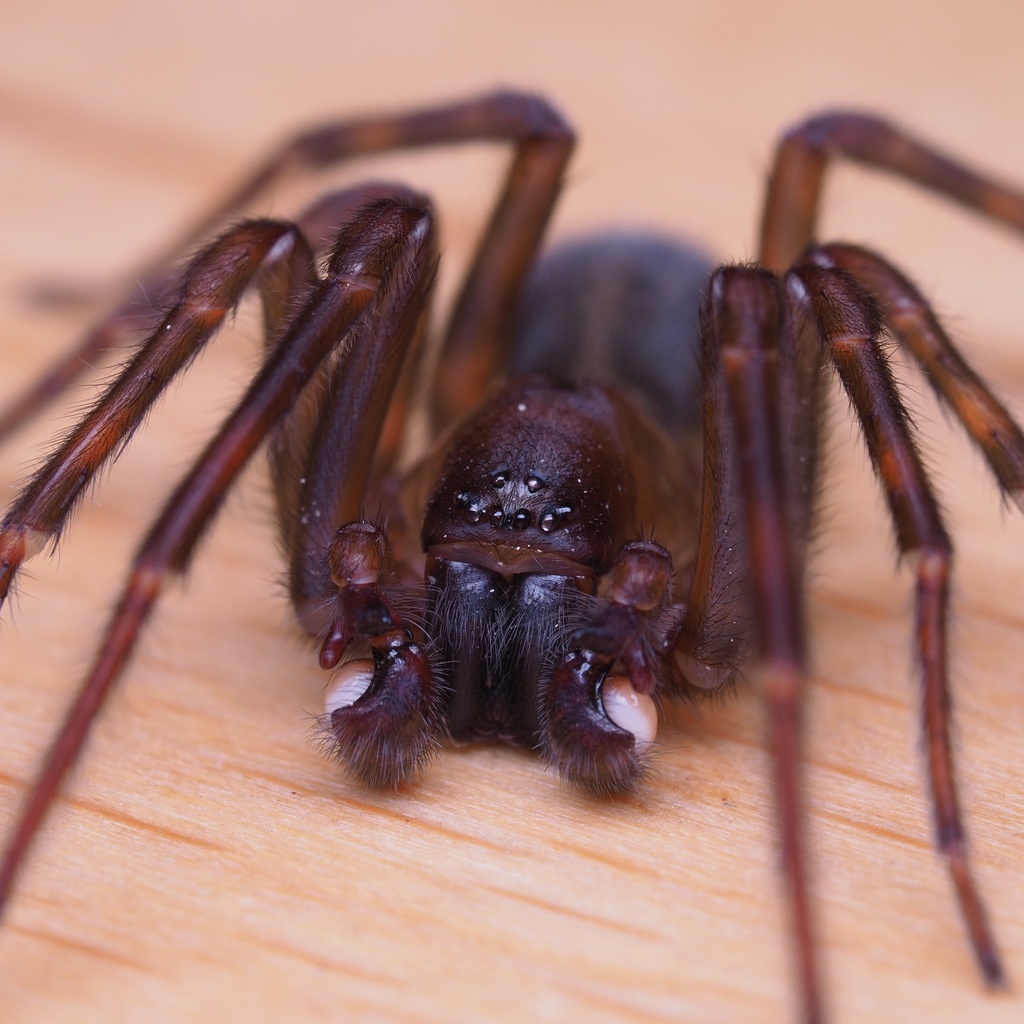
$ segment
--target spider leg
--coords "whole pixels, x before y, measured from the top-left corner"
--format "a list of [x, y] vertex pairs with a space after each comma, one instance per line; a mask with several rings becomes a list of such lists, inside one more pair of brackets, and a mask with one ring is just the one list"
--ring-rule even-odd
[[286, 333], [291, 324], [321, 280], [317, 270], [317, 262], [322, 261], [329, 244], [337, 239], [342, 227], [354, 219], [361, 208], [401, 192], [400, 186], [371, 184], [329, 193], [320, 197], [293, 221], [305, 246], [306, 260], [266, 261], [255, 280], [259, 291], [263, 315], [264, 343], [265, 354], [269, 353]]
[[871, 297], [850, 274], [833, 268], [827, 255], [811, 249], [807, 261], [793, 270], [787, 278], [791, 292], [814, 311], [824, 343], [859, 419], [871, 459], [887, 499], [901, 555], [913, 557], [917, 578], [917, 636], [923, 688], [923, 720], [939, 847], [946, 857], [976, 957], [989, 985], [1002, 985], [1004, 973], [968, 861], [965, 832], [958, 803], [950, 734], [951, 713], [947, 658], [947, 632], [952, 546], [913, 438], [910, 423], [878, 340], [883, 327], [882, 314]]
[[[338, 351], [325, 359], [301, 392], [292, 409], [274, 428], [268, 446], [283, 550], [289, 558], [301, 551], [310, 551], [312, 557], [320, 558], [330, 542], [330, 534], [311, 538], [309, 528], [300, 529], [299, 518], [312, 502], [318, 512], [315, 527], [327, 526], [327, 519], [319, 522], [338, 494], [307, 498], [301, 493], [312, 475], [331, 492], [335, 475], [308, 465], [314, 444], [331, 446], [332, 440], [329, 405], [333, 401], [334, 415], [349, 416], [350, 404], [335, 394], [335, 378], [348, 353]], [[401, 373], [387, 401], [387, 392], [378, 383], [375, 401], [388, 408], [373, 462], [374, 469], [367, 503], [381, 507], [395, 506], [394, 498], [401, 482], [391, 472], [404, 440], [419, 366], [422, 332], [418, 331], [404, 356]], [[264, 317], [264, 335], [267, 352], [279, 341], [320, 280], [313, 260], [303, 268], [279, 262], [265, 266], [258, 279]], [[295, 220], [302, 235], [313, 243], [315, 259], [320, 259], [323, 241], [336, 239], [341, 226], [354, 218], [362, 208], [402, 192], [401, 185], [373, 182], [321, 196]], [[393, 512], [388, 526], [392, 535], [396, 534], [399, 517]]]
[[[743, 522], [742, 488], [739, 463], [732, 455], [739, 443], [728, 407], [722, 356], [712, 315], [717, 307], [709, 306], [704, 313], [701, 360], [703, 407], [703, 479], [697, 553], [689, 571], [692, 578], [680, 626], [674, 638], [677, 661], [689, 686], [711, 692], [728, 686], [748, 658], [755, 634], [748, 585], [750, 557]], [[821, 357], [816, 328], [805, 316], [790, 317], [774, 342], [778, 349], [776, 413], [782, 446], [788, 457], [783, 479], [790, 552], [798, 578], [803, 575], [807, 544], [811, 536], [821, 417]]]
[[884, 258], [860, 247], [845, 244], [823, 246], [815, 250], [808, 258], [822, 266], [833, 265], [848, 271], [868, 290], [884, 309], [886, 322], [901, 343], [913, 353], [939, 397], [948, 405], [985, 457], [1003, 493], [1024, 512], [1024, 434], [1006, 409], [995, 397], [989, 387], [965, 361], [916, 287]]
[[864, 114], [839, 111], [812, 117], [787, 132], [778, 145], [768, 183], [761, 227], [760, 261], [779, 274], [790, 268], [815, 238], [824, 175], [828, 162], [837, 156], [892, 172], [1020, 231], [1024, 231], [1024, 193], [979, 174], [882, 119]]
[[88, 485], [105, 462], [124, 447], [148, 410], [172, 380], [192, 362], [267, 262], [309, 264], [309, 248], [293, 225], [277, 221], [262, 220], [244, 223], [228, 231], [199, 254], [186, 271], [176, 303], [143, 346], [83, 420], [62, 441], [13, 502], [0, 525], [0, 606], [6, 597], [23, 560], [57, 542], [68, 519]]
[[[504, 339], [507, 320], [554, 204], [573, 145], [573, 134], [561, 117], [544, 99], [523, 93], [497, 92], [465, 101], [399, 115], [389, 114], [332, 122], [301, 133], [278, 147], [257, 169], [146, 268], [133, 276], [133, 284], [114, 306], [37, 384], [0, 416], [0, 442], [58, 395], [125, 331], [151, 323], [151, 306], [161, 307], [173, 293], [178, 258], [253, 203], [272, 186], [293, 173], [318, 169], [355, 158], [397, 150], [476, 141], [512, 142], [515, 149], [508, 175], [453, 313], [447, 333], [450, 362], [459, 364], [460, 371], [445, 379], [437, 413], [446, 420], [473, 403], [489, 381], [499, 357], [477, 359], [479, 338]], [[465, 385], [461, 381], [461, 366], [468, 368]]]
[[127, 660], [169, 574], [184, 573], [196, 544], [213, 518], [227, 490], [273, 425], [285, 414], [314, 370], [332, 349], [346, 343], [350, 354], [378, 345], [399, 351], [408, 340], [411, 323], [415, 323], [434, 275], [435, 247], [430, 215], [423, 202], [407, 194], [368, 208], [341, 233], [326, 275], [282, 339], [270, 353], [246, 393], [174, 493], [138, 551], [129, 578], [96, 657], [26, 803], [0, 866], [0, 911], [6, 901], [21, 863], [65, 775], [79, 754], [91, 724]]
[[164, 293], [133, 288], [123, 299], [83, 336], [72, 350], [64, 354], [7, 407], [0, 411], [0, 444], [52, 401], [64, 393], [69, 386], [97, 361], [101, 354], [113, 348], [118, 339], [145, 331], [149, 332], [169, 297]]
[[[365, 506], [390, 508], [398, 485], [393, 467], [408, 412], [433, 277], [424, 277], [419, 289], [423, 300], [383, 311], [387, 334], [377, 342], [325, 357], [289, 413], [276, 425], [269, 450], [282, 546], [288, 558], [288, 592], [300, 624], [320, 642], [320, 666], [340, 671], [328, 695], [328, 712], [322, 721], [329, 748], [338, 759], [371, 786], [393, 786], [420, 767], [437, 747], [441, 724], [437, 685], [422, 643], [414, 640], [407, 619], [415, 620], [402, 586], [397, 584], [392, 539], [406, 540], [400, 510], [393, 511], [388, 527], [366, 518]], [[268, 282], [278, 323], [267, 322], [270, 336], [279, 333], [293, 303], [278, 290], [289, 282]], [[335, 200], [343, 208], [351, 199], [343, 192]], [[345, 655], [357, 639], [356, 657]], [[381, 185], [360, 190], [372, 195]], [[299, 294], [309, 285], [297, 284]]]
[[[313, 422], [320, 414], [325, 390], [330, 379], [330, 360], [326, 360], [303, 390], [293, 409], [274, 432], [270, 448], [281, 523], [297, 503], [289, 494], [280, 493], [282, 488], [294, 490], [300, 475], [286, 470], [305, 465]], [[403, 192], [402, 186], [386, 182], [368, 182], [321, 196], [295, 220], [301, 235], [312, 244], [314, 260], [321, 260], [328, 245], [335, 241], [342, 226], [354, 218], [363, 207]], [[268, 350], [281, 338], [319, 280], [313, 260], [304, 267], [291, 263], [267, 264], [258, 277], [264, 319], [264, 339]], [[374, 462], [383, 470], [391, 468], [403, 443], [419, 365], [418, 345], [405, 358], [401, 376], [392, 397]], [[284, 532], [285, 550], [290, 552], [289, 531]]]
[[[687, 611], [675, 643], [687, 681], [705, 690], [725, 686], [743, 661], [753, 654], [753, 677], [767, 705], [784, 874], [790, 898], [803, 1016], [808, 1023], [822, 1020], [821, 988], [809, 897], [799, 781], [800, 701], [806, 672], [803, 615], [803, 548], [809, 523], [813, 483], [814, 445], [799, 439], [814, 435], [817, 406], [814, 383], [819, 376], [802, 323], [793, 319], [779, 279], [767, 271], [750, 267], [723, 267], [712, 276], [704, 316], [702, 350], [705, 450], [700, 536]], [[794, 398], [804, 383], [810, 388], [804, 400]]]

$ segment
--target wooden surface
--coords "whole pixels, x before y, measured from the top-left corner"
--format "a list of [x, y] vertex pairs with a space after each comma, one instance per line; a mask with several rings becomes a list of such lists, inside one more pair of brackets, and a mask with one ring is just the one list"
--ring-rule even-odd
[[[420, 783], [390, 797], [367, 794], [322, 760], [307, 733], [324, 680], [287, 616], [262, 467], [256, 466], [226, 508], [187, 585], [173, 587], [40, 842], [0, 935], [0, 1016], [10, 1021], [788, 1021], [793, 1010], [759, 705], [751, 692], [698, 715], [675, 711], [664, 728], [658, 775], [636, 800], [604, 805], [574, 796], [527, 754], [490, 747], [446, 751]], [[513, 16], [484, 13], [484, 5], [319, 3], [138, 5], [8, 2], [0, 19], [0, 396], [14, 395], [88, 322], [89, 310], [39, 311], [25, 301], [27, 287], [45, 280], [100, 287], [128, 273], [216, 197], [279, 135], [329, 114], [404, 106], [508, 83], [547, 91], [578, 126], [582, 142], [555, 228], [560, 235], [615, 222], [689, 232], [724, 258], [748, 258], [772, 139], [783, 126], [823, 105], [854, 105], [882, 111], [1004, 176], [1024, 180], [1020, 5], [941, 3], [802, 5], [516, 3]], [[815, 886], [834, 1021], [1010, 1021], [1024, 1018], [1024, 695], [1024, 516], [1003, 512], [984, 469], [909, 373], [913, 400], [957, 542], [956, 695], [961, 773], [975, 862], [1015, 989], [993, 997], [981, 991], [943, 869], [931, 850], [909, 650], [911, 576], [893, 569], [893, 542], [848, 414], [835, 402], [829, 476], [810, 613], [815, 671], [809, 690], [808, 796]], [[84, 506], [57, 559], [35, 562], [0, 636], [0, 828], [10, 821], [102, 625], [138, 534], [253, 366], [257, 331], [243, 314]], [[827, 234], [873, 243], [903, 265], [937, 301], [979, 366], [1024, 417], [1024, 249], [1017, 240], [901, 186], [845, 169], [829, 182]], [[476, 148], [364, 167], [437, 191], [446, 236], [446, 289], [458, 270], [501, 163], [491, 150]], [[55, 427], [68, 423], [67, 407], [0, 452], [0, 480], [12, 487]], [[286, 214], [316, 187], [277, 193], [271, 209]]]

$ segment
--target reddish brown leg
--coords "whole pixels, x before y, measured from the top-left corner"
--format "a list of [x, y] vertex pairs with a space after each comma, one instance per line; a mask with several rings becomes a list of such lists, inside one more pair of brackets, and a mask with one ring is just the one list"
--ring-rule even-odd
[[405, 348], [432, 285], [436, 260], [430, 216], [422, 202], [407, 195], [368, 208], [342, 233], [332, 255], [327, 274], [279, 344], [270, 353], [250, 388], [168, 503], [137, 554], [129, 580], [91, 670], [31, 792], [0, 867], [0, 909], [4, 904], [18, 869], [66, 773], [80, 752], [91, 724], [131, 652], [168, 573], [184, 573], [197, 541], [211, 521], [227, 490], [272, 426], [285, 414], [312, 373], [333, 348], [347, 343], [350, 353], [362, 353], [366, 348], [386, 350], [380, 360], [390, 366]]
[[91, 412], [70, 432], [9, 508], [0, 527], [0, 605], [5, 599], [22, 561], [57, 541], [68, 518], [100, 467], [126, 444], [148, 410], [176, 375], [189, 365], [237, 303], [262, 267], [278, 261], [302, 268], [310, 264], [310, 250], [294, 226], [282, 222], [263, 220], [241, 224], [216, 240], [192, 262], [184, 276], [178, 300], [128, 366], [103, 395]]
[[[739, 444], [728, 409], [724, 364], [718, 351], [714, 324], [705, 324], [702, 358], [703, 430], [703, 481], [698, 548], [692, 569], [693, 580], [686, 602], [686, 610], [676, 642], [677, 660], [688, 684], [712, 691], [728, 685], [747, 658], [754, 633], [747, 583], [749, 559], [740, 498], [739, 463], [730, 455]], [[777, 414], [783, 449], [788, 455], [784, 486], [790, 549], [797, 576], [802, 578], [806, 544], [811, 532], [821, 418], [821, 356], [816, 331], [802, 316], [790, 321], [775, 342], [779, 349]]]
[[513, 142], [515, 149], [507, 177], [456, 303], [445, 335], [443, 365], [434, 406], [438, 422], [448, 422], [473, 405], [506, 361], [510, 313], [551, 214], [574, 143], [573, 133], [557, 111], [543, 98], [523, 93], [498, 92], [464, 102], [398, 116], [386, 115], [320, 126], [297, 136], [273, 155], [216, 210], [196, 225], [173, 251], [178, 252], [194, 238], [202, 237], [226, 216], [247, 206], [280, 177], [293, 171], [328, 166], [354, 157], [396, 150], [472, 141]]
[[760, 261], [779, 274], [788, 270], [815, 239], [824, 174], [828, 161], [838, 156], [895, 173], [1024, 232], [1024, 193], [975, 173], [931, 146], [920, 142], [882, 119], [855, 113], [832, 112], [809, 119], [790, 130], [778, 145], [768, 184], [761, 228]]
[[[296, 494], [308, 457], [312, 435], [330, 390], [335, 360], [327, 359], [305, 388], [293, 409], [274, 433], [271, 445], [271, 460], [285, 551], [294, 551], [290, 518], [300, 502]], [[265, 343], [268, 349], [277, 343], [319, 279], [312, 262], [304, 269], [293, 264], [277, 263], [265, 267], [258, 278], [263, 310]], [[348, 223], [360, 209], [374, 202], [394, 196], [402, 188], [386, 183], [364, 183], [359, 186], [322, 196], [296, 219], [300, 234], [310, 242], [317, 260], [323, 255], [324, 244], [335, 241], [341, 225]], [[413, 351], [405, 358], [401, 377], [394, 390], [374, 462], [376, 475], [381, 475], [393, 465], [403, 441], [418, 368], [418, 352]]]
[[727, 414], [723, 363], [717, 347], [717, 335], [712, 324], [705, 322], [702, 335], [702, 366], [703, 460], [701, 505], [698, 547], [693, 566], [693, 576], [680, 633], [676, 639], [677, 657], [686, 682], [707, 692], [729, 687], [749, 651], [752, 627], [748, 596], [744, 588], [748, 558], [739, 499], [738, 464], [728, 453], [735, 451], [737, 443], [731, 418]]
[[[792, 452], [784, 460], [784, 445], [793, 425], [781, 408], [781, 397], [789, 394], [806, 361], [795, 357], [802, 337], [789, 321], [780, 281], [767, 271], [731, 266], [713, 274], [705, 318], [702, 354], [706, 445], [700, 544], [694, 570], [694, 585], [678, 644], [684, 656], [684, 670], [695, 684], [706, 686], [727, 679], [751, 641], [756, 644], [754, 675], [767, 705], [784, 870], [791, 902], [803, 1016], [808, 1023], [822, 1020], [821, 990], [809, 899], [799, 784], [800, 700], [805, 671], [800, 538], [795, 532], [805, 529], [810, 509], [797, 509], [795, 501], [810, 502], [810, 488], [793, 482], [803, 475]], [[689, 658], [705, 663], [705, 678], [695, 677]], [[812, 410], [802, 409], [795, 415], [800, 420]]]
[[851, 272], [884, 309], [887, 324], [918, 361], [939, 397], [948, 405], [984, 455], [1002, 491], [1024, 511], [1024, 434], [988, 386], [965, 361], [916, 287], [900, 272], [880, 256], [860, 247], [845, 245], [822, 246], [812, 258], [821, 266], [833, 265]]
[[968, 864], [965, 833], [958, 804], [950, 734], [950, 698], [947, 664], [947, 628], [952, 547], [911, 433], [910, 424], [878, 341], [883, 318], [873, 300], [849, 274], [834, 269], [830, 255], [812, 248], [807, 259], [789, 277], [791, 292], [814, 311], [822, 338], [860, 420], [872, 463], [882, 483], [902, 555], [913, 557], [917, 575], [917, 633], [923, 685], [923, 718], [939, 845], [946, 856], [976, 956], [988, 983], [1002, 985], [1003, 972], [983, 907]]
[[[290, 173], [324, 167], [358, 157], [395, 150], [473, 141], [513, 142], [516, 146], [508, 176], [456, 306], [448, 332], [448, 361], [455, 371], [444, 380], [436, 413], [445, 420], [465, 409], [491, 380], [493, 368], [501, 364], [507, 317], [549, 217], [573, 146], [572, 132], [551, 105], [532, 95], [505, 92], [403, 115], [380, 115], [323, 125], [303, 133], [284, 144], [222, 202], [190, 228], [182, 238], [148, 268], [135, 275], [131, 290], [38, 385], [0, 417], [0, 441], [45, 405], [82, 372], [120, 333], [148, 320], [148, 312], [139, 313], [140, 293], [159, 307], [177, 279], [172, 264], [185, 252], [255, 201], [268, 188]], [[479, 360], [475, 357], [489, 345], [478, 344], [481, 338], [495, 339], [495, 354]]]
[[74, 349], [65, 354], [40, 378], [32, 383], [26, 391], [0, 412], [0, 444], [59, 396], [79, 377], [103, 358], [104, 353], [113, 348], [119, 339], [151, 329], [166, 304], [166, 296], [152, 293], [148, 294], [135, 287], [120, 303], [82, 337]]

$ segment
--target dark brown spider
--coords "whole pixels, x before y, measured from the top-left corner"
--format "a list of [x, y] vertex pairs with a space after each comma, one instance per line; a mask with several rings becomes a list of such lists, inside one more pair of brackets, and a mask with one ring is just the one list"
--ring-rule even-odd
[[[289, 559], [289, 594], [302, 627], [320, 642], [320, 666], [337, 670], [322, 723], [338, 760], [371, 786], [394, 786], [421, 768], [444, 738], [497, 737], [536, 748], [570, 782], [596, 793], [626, 792], [643, 778], [656, 721], [655, 700], [720, 692], [742, 669], [763, 691], [769, 718], [786, 879], [791, 899], [804, 1017], [821, 1020], [821, 1001], [804, 865], [798, 770], [800, 691], [805, 674], [802, 581], [814, 497], [821, 372], [831, 362], [854, 406], [889, 505], [902, 555], [913, 555], [917, 572], [917, 639], [924, 694], [923, 719], [938, 832], [979, 964], [988, 983], [1001, 984], [1002, 970], [968, 866], [950, 751], [946, 641], [951, 548], [880, 340], [886, 330], [909, 349], [986, 457], [1004, 493], [1020, 504], [1024, 488], [1024, 436], [953, 346], [914, 286], [881, 257], [853, 245], [817, 245], [814, 227], [825, 164], [834, 153], [893, 171], [1016, 227], [1024, 228], [1024, 197], [969, 171], [879, 120], [854, 114], [827, 114], [796, 127], [779, 146], [768, 189], [759, 266], [724, 266], [712, 272], [696, 330], [698, 299], [711, 266], [689, 249], [645, 236], [606, 237], [560, 250], [530, 271], [572, 150], [572, 133], [549, 104], [527, 95], [500, 94], [410, 115], [341, 123], [304, 134], [283, 148], [190, 238], [243, 207], [283, 172], [391, 149], [491, 138], [515, 143], [511, 170], [437, 351], [429, 407], [436, 444], [415, 471], [398, 472], [398, 454], [424, 361], [421, 342], [438, 259], [430, 203], [402, 187], [374, 184], [326, 196], [295, 222], [252, 220], [226, 230], [175, 277], [159, 266], [143, 276], [155, 305], [169, 310], [115, 382], [13, 502], [0, 531], [0, 603], [24, 560], [55, 542], [96, 470], [121, 449], [162, 390], [197, 354], [252, 284], [262, 296], [268, 355], [247, 393], [172, 497], [142, 546], [104, 642], [14, 832], [0, 875], [0, 902], [169, 574], [185, 571], [193, 548], [244, 464], [268, 434], [281, 538]], [[106, 316], [78, 350], [2, 421], [1, 435], [33, 413], [119, 332], [148, 319], [131, 300]]]

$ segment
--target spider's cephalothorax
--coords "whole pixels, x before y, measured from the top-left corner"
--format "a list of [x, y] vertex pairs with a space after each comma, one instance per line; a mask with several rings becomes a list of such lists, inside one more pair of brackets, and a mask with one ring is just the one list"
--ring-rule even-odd
[[[0, 604], [25, 560], [56, 542], [89, 481], [123, 447], [163, 389], [188, 365], [250, 287], [262, 295], [268, 345], [263, 365], [243, 398], [170, 499], [140, 549], [104, 641], [23, 813], [0, 869], [0, 906], [64, 774], [73, 763], [169, 574], [184, 571], [200, 537], [246, 461], [268, 436], [281, 538], [289, 559], [288, 590], [298, 621], [320, 644], [320, 665], [336, 671], [325, 722], [337, 756], [370, 785], [395, 785], [419, 769], [444, 737], [498, 735], [536, 747], [570, 781], [596, 792], [628, 790], [642, 775], [658, 698], [721, 690], [745, 665], [764, 692], [805, 1019], [821, 1020], [821, 1003], [805, 871], [799, 796], [799, 698], [804, 677], [803, 566], [816, 480], [822, 365], [832, 364], [859, 420], [893, 520], [900, 552], [914, 564], [924, 729], [938, 835], [979, 964], [988, 983], [1001, 983], [1002, 969], [967, 859], [951, 754], [946, 640], [952, 548], [883, 349], [886, 331], [911, 353], [986, 458], [1004, 494], [1021, 505], [1024, 494], [1024, 435], [960, 355], [915, 287], [882, 257], [862, 248], [815, 239], [825, 164], [839, 155], [893, 172], [1024, 231], [1024, 195], [982, 177], [877, 118], [841, 112], [810, 119], [784, 136], [774, 161], [761, 229], [760, 265], [709, 268], [689, 249], [644, 236], [604, 238], [565, 249], [529, 275], [573, 148], [572, 131], [544, 99], [501, 93], [411, 114], [338, 122], [298, 135], [195, 230], [194, 241], [250, 203], [286, 171], [385, 150], [479, 140], [513, 143], [511, 167], [438, 347], [429, 403], [436, 444], [420, 469], [399, 474], [399, 445], [424, 364], [418, 357], [437, 264], [436, 228], [428, 201], [403, 187], [375, 183], [326, 195], [295, 221], [250, 220], [227, 229], [177, 274], [164, 261], [138, 277], [161, 320], [104, 394], [15, 498], [0, 524]], [[62, 363], [0, 421], [0, 437], [38, 410], [122, 331], [143, 324], [135, 288]]]
[[426, 509], [423, 526], [429, 596], [427, 622], [445, 685], [446, 725], [455, 738], [503, 734], [533, 746], [542, 736], [540, 692], [554, 664], [583, 623], [581, 595], [594, 595], [597, 581], [627, 538], [636, 500], [636, 482], [615, 430], [616, 406], [606, 393], [594, 386], [572, 391], [542, 379], [526, 379], [505, 388], [458, 432]]

